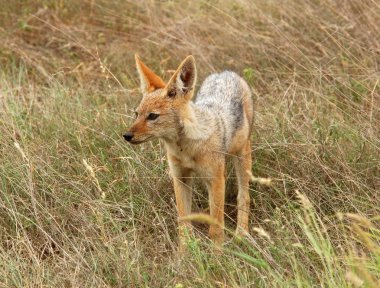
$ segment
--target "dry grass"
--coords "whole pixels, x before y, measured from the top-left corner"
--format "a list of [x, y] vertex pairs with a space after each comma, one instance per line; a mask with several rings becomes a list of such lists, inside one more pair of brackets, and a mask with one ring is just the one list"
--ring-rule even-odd
[[[0, 287], [337, 287], [379, 287], [380, 263], [380, 195], [380, 71], [380, 3], [374, 0], [314, 1], [215, 0], [177, 1], [6, 1], [0, 0], [0, 179]], [[256, 128], [253, 137], [254, 175], [272, 180], [270, 187], [252, 183], [251, 235], [246, 239], [230, 238], [222, 255], [214, 255], [206, 237], [192, 238], [189, 242], [190, 257], [178, 259], [175, 252], [177, 245], [175, 205], [164, 152], [157, 141], [137, 147], [126, 145], [120, 136], [131, 122], [131, 110], [139, 101], [133, 56], [136, 52], [165, 79], [182, 59], [191, 52], [197, 60], [200, 81], [211, 72], [229, 69], [237, 71], [247, 79], [257, 98]], [[200, 212], [208, 208], [203, 187], [197, 186], [194, 204]], [[236, 203], [227, 202], [228, 231], [233, 229]], [[232, 173], [228, 193], [236, 193]], [[200, 235], [205, 227], [199, 226]]]

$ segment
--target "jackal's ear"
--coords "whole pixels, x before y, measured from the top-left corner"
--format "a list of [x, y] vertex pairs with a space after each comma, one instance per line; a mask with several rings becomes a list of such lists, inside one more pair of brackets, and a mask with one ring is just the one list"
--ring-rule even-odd
[[169, 81], [167, 85], [168, 95], [170, 97], [184, 96], [188, 99], [191, 99], [194, 93], [194, 85], [195, 87], [197, 73], [196, 72], [195, 59], [191, 54], [181, 63], [176, 71]]
[[144, 94], [148, 93], [160, 88], [164, 88], [165, 86], [165, 82], [142, 62], [137, 54], [135, 54], [136, 65], [138, 73], [140, 78], [141, 92]]

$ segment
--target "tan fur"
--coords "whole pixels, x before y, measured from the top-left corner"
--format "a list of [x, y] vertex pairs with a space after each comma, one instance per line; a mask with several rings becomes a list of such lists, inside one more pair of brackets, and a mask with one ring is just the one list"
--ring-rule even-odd
[[[192, 184], [192, 176], [196, 175], [202, 178], [209, 192], [210, 215], [219, 223], [210, 225], [209, 236], [218, 244], [222, 244], [224, 236], [225, 166], [226, 154], [233, 154], [234, 164], [238, 179], [238, 208], [237, 233], [243, 234], [248, 232], [248, 220], [250, 199], [248, 191], [249, 175], [246, 171], [251, 171], [251, 159], [250, 136], [252, 130], [253, 108], [250, 91], [247, 84], [239, 77], [231, 72], [214, 76], [215, 80], [209, 80], [204, 90], [213, 91], [212, 87], [218, 83], [225, 83], [226, 89], [231, 89], [232, 93], [226, 90], [222, 97], [225, 101], [230, 101], [240, 114], [235, 117], [233, 112], [227, 115], [219, 115], [206, 107], [208, 102], [204, 104], [190, 101], [193, 97], [196, 78], [196, 71], [194, 58], [190, 55], [181, 64], [167, 84], [163, 85], [159, 78], [136, 57], [137, 69], [140, 75], [142, 91], [144, 96], [136, 110], [139, 115], [128, 132], [132, 138], [127, 140], [134, 144], [138, 144], [156, 138], [162, 139], [166, 147], [170, 170], [173, 178], [178, 217], [182, 217], [191, 214]], [[184, 238], [184, 229], [191, 229], [191, 225], [184, 223], [179, 223], [180, 239]], [[154, 120], [149, 119], [151, 113], [160, 115]], [[238, 96], [235, 91], [241, 91]], [[230, 129], [236, 126], [235, 130]]]
[[135, 59], [137, 68], [139, 71], [139, 75], [143, 77], [144, 77], [144, 81], [140, 81], [147, 86], [144, 88], [148, 93], [153, 91], [157, 89], [165, 87], [165, 84], [163, 80], [152, 71], [141, 61], [137, 55], [135, 55]]

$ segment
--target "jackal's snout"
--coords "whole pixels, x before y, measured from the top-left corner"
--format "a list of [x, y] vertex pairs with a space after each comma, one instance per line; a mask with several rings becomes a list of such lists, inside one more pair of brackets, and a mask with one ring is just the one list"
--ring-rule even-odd
[[123, 136], [126, 141], [131, 142], [134, 136], [134, 133], [132, 132], [126, 132]]

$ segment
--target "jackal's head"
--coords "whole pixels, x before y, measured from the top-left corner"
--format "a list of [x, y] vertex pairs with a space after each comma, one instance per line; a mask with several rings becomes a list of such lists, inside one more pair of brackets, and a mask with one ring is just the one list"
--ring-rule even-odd
[[140, 77], [141, 89], [143, 96], [141, 101], [135, 112], [136, 118], [134, 122], [127, 133], [123, 135], [126, 140], [133, 144], [139, 144], [155, 138], [174, 139], [181, 131], [182, 127], [182, 123], [181, 119], [186, 112], [190, 101], [193, 96], [196, 79], [196, 70], [194, 57], [190, 55], [181, 63], [176, 71], [167, 84], [141, 61], [136, 54], [136, 66]]

